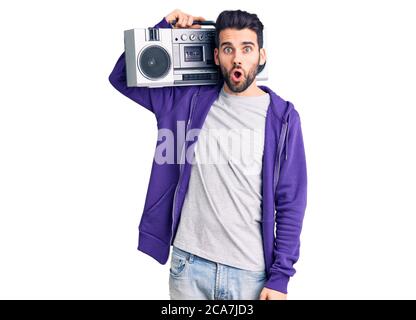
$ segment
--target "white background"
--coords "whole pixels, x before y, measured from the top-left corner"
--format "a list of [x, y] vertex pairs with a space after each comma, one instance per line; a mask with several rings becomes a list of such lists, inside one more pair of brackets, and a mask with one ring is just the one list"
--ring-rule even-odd
[[416, 61], [414, 3], [410, 1], [209, 1], [210, 5], [194, 1], [151, 1], [151, 6], [142, 1], [2, 1], [0, 12], [0, 299], [168, 299], [169, 264], [163, 265], [137, 250], [137, 228], [144, 203], [157, 135], [156, 121], [153, 114], [122, 95], [111, 86], [107, 78], [123, 49], [123, 29], [152, 26], [175, 8], [214, 20], [223, 9], [242, 9], [257, 14], [269, 30], [268, 58], [272, 67], [267, 85], [285, 99], [293, 102], [301, 117], [308, 167], [308, 203], [302, 235], [301, 257], [295, 267], [297, 272], [289, 284], [289, 299], [414, 299], [416, 283], [415, 153]]

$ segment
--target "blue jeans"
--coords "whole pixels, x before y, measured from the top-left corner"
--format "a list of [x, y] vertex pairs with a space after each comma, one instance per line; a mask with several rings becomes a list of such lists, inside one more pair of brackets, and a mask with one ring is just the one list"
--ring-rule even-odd
[[266, 271], [253, 271], [245, 270], [214, 262], [182, 250], [173, 246], [171, 258], [170, 274], [169, 279], [169, 292], [171, 300], [242, 300], [258, 300], [262, 289], [263, 289], [267, 279]]

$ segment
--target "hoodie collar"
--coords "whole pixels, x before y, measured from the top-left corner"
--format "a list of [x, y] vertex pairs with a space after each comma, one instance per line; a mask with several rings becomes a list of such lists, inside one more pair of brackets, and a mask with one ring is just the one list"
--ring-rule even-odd
[[[282, 132], [285, 136], [285, 160], [287, 160], [288, 156], [288, 149], [287, 144], [288, 146], [289, 126], [289, 120], [290, 122], [289, 116], [290, 112], [294, 109], [294, 107], [292, 103], [288, 101], [285, 101], [280, 97], [272, 90], [266, 86], [261, 85], [258, 87], [270, 94], [271, 98], [271, 102], [272, 106], [271, 105], [272, 110], [275, 114], [277, 117], [282, 119]], [[278, 108], [277, 107], [280, 102], [280, 104], [284, 103], [285, 105], [285, 110], [281, 116], [278, 112]], [[283, 145], [280, 147], [283, 148]], [[278, 152], [280, 151], [279, 149]]]

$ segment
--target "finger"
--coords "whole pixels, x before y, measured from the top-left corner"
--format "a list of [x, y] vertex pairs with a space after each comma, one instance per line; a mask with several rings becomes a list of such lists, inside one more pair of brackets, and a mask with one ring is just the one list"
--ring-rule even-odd
[[188, 21], [188, 17], [186, 15], [183, 17], [183, 21], [181, 27], [186, 28], [187, 26]]
[[194, 16], [193, 19], [196, 20], [202, 21], [206, 21], [206, 19], [204, 17], [200, 16]]
[[262, 300], [266, 300], [266, 297], [267, 295], [263, 290], [260, 294], [260, 295], [259, 299]]
[[177, 19], [176, 26], [178, 28], [182, 27], [183, 19], [183, 15], [179, 15]]
[[[198, 16], [193, 16], [192, 18], [194, 23], [196, 21], [202, 21], [206, 19], [203, 18]], [[193, 29], [200, 29], [201, 27], [201, 25], [199, 24], [195, 24], [190, 27]]]
[[187, 14], [183, 14], [183, 20], [181, 26], [182, 28], [186, 28], [187, 26], [188, 19], [188, 15]]
[[193, 23], [193, 17], [192, 16], [188, 16], [187, 25], [187, 27], [191, 27]]
[[201, 25], [197, 24], [195, 24], [189, 27], [192, 29], [200, 29], [201, 27]]

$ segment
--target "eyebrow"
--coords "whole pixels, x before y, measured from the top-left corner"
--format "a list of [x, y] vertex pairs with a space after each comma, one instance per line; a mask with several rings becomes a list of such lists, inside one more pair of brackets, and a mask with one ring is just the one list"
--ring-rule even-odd
[[[253, 42], [249, 41], [244, 41], [240, 44], [245, 45], [250, 45], [255, 46], [255, 44]], [[230, 42], [224, 42], [221, 44], [221, 48], [222, 47], [226, 45], [228, 45], [232, 46], [232, 43]]]

